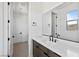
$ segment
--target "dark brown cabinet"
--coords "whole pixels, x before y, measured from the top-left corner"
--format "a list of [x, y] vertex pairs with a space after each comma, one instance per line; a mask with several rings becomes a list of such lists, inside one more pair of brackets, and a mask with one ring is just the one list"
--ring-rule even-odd
[[60, 57], [60, 55], [56, 54], [57, 53], [53, 52], [40, 44], [33, 40], [33, 56], [36, 57]]

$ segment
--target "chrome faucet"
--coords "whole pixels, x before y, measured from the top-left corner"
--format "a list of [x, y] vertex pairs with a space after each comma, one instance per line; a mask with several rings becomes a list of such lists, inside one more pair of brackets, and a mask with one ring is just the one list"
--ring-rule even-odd
[[[49, 37], [49, 41], [55, 42], [56, 44], [57, 39], [52, 39], [54, 38], [53, 35], [50, 35]], [[56, 38], [59, 38], [60, 35], [56, 33]]]
[[[50, 41], [53, 41], [53, 35], [50, 35], [49, 37]], [[51, 38], [52, 38], [52, 39], [51, 40]]]
[[[60, 36], [60, 35], [56, 33], [56, 38], [59, 38]], [[55, 39], [54, 41], [56, 44], [57, 39]]]
[[60, 35], [56, 33], [56, 38], [59, 38], [60, 36]]

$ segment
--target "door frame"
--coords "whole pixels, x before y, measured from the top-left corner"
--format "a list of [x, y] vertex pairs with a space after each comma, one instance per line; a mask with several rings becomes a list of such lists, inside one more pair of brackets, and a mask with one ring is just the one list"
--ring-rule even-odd
[[8, 39], [9, 37], [8, 46], [8, 54], [11, 58], [13, 55], [13, 41], [11, 31], [11, 29], [12, 25], [11, 27], [13, 18], [12, 15], [13, 17], [13, 11], [12, 2], [9, 2], [8, 9], [8, 21], [9, 19], [8, 27], [9, 25], [8, 32]]
[[3, 11], [3, 15], [4, 19], [3, 24], [3, 31], [4, 29], [3, 33], [3, 37], [4, 41], [3, 40], [4, 45], [3, 48], [4, 46], [3, 52], [3, 56], [6, 57], [8, 56], [8, 26], [7, 28], [8, 24], [8, 6], [7, 2], [3, 2], [3, 9], [4, 7]]

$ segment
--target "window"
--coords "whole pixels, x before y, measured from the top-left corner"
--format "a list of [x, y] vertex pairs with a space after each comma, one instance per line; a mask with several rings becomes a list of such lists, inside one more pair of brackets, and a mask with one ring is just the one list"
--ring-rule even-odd
[[78, 28], [78, 13], [75, 9], [74, 11], [70, 11], [67, 15], [67, 30], [72, 31], [73, 30], [77, 30]]

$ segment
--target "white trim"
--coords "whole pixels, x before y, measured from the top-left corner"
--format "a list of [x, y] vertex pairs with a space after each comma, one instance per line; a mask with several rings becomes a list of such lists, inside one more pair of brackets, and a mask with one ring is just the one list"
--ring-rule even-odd
[[29, 57], [32, 57], [33, 55], [33, 51], [32, 46], [33, 48], [32, 43], [32, 28], [31, 24], [32, 26], [31, 14], [31, 3], [29, 3], [29, 14], [28, 12], [29, 16], [27, 17], [29, 17], [28, 21], [29, 19], [28, 24], [29, 22], [28, 27], [29, 27], [28, 30], [29, 38], [28, 39], [29, 51]]
[[8, 6], [6, 1], [4, 4], [4, 8], [3, 6], [4, 10], [4, 16], [3, 14], [4, 18], [4, 30], [3, 28], [4, 32], [3, 30], [4, 34], [4, 42], [3, 40], [4, 46], [4, 50], [3, 48], [4, 52], [3, 50], [4, 56], [7, 56], [8, 54], [8, 34], [7, 36], [8, 32], [8, 28], [7, 30], [8, 22], [7, 23], [8, 19], [8, 16], [7, 18], [8, 14]]

